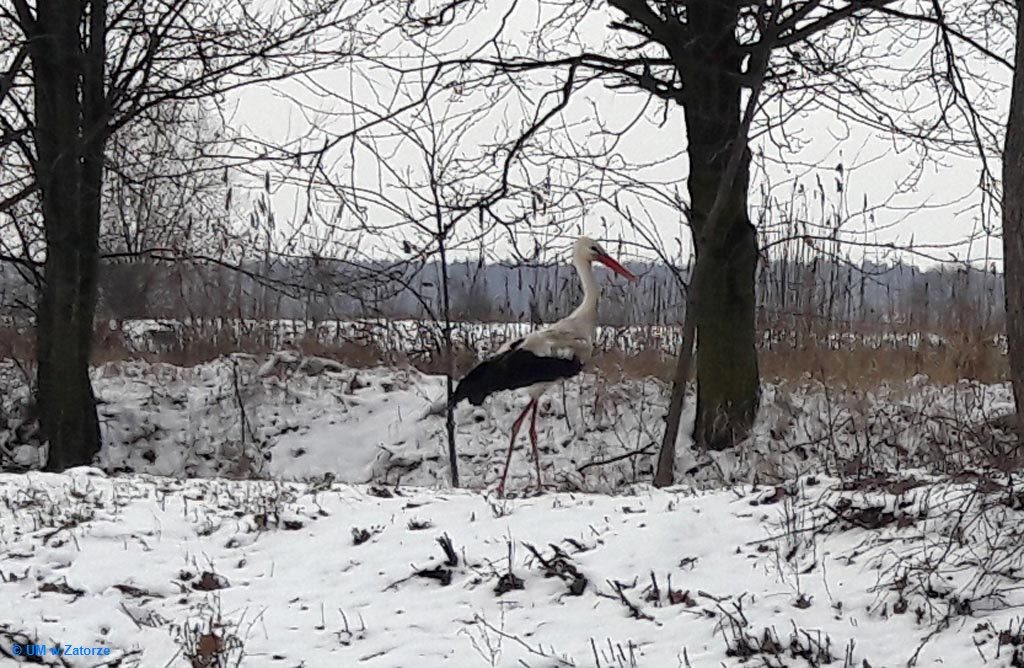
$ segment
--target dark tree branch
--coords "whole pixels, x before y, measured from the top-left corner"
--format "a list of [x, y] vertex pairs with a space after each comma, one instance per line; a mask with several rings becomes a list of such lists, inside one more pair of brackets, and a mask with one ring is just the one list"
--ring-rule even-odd
[[925, 23], [935, 25], [943, 32], [960, 40], [988, 58], [1002, 65], [1012, 71], [1014, 67], [1013, 63], [1007, 58], [998, 54], [975, 39], [952, 26], [944, 20], [941, 10], [941, 6], [933, 3], [933, 7], [937, 8], [936, 16], [908, 13], [890, 6], [882, 6], [877, 9], [880, 13], [907, 21]]
[[852, 0], [843, 7], [836, 9], [804, 26], [800, 27], [794, 27], [788, 32], [773, 39], [772, 48], [789, 46], [806, 40], [815, 35], [848, 18], [854, 17], [857, 12], [867, 12], [878, 9], [897, 1], [895, 0]]
[[6, 73], [0, 76], [0, 104], [2, 104], [12, 88], [17, 75], [21, 70], [27, 59], [28, 53], [28, 47], [23, 45], [19, 49]]

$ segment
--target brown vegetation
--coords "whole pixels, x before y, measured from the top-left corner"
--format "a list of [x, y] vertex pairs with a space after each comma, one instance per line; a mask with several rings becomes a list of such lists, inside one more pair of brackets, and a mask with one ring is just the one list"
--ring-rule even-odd
[[[845, 332], [841, 344], [822, 336], [761, 346], [759, 361], [764, 380], [812, 378], [863, 390], [883, 382], [901, 381], [925, 373], [933, 383], [948, 384], [964, 378], [996, 383], [1009, 378], [1005, 351], [997, 330], [968, 330], [949, 329], [930, 332], [938, 340], [912, 345], [909, 331], [900, 336], [897, 331]], [[94, 364], [134, 358], [191, 367], [231, 353], [267, 354], [277, 348], [271, 325], [250, 325], [241, 332], [223, 321], [183, 327], [176, 333], [152, 337], [143, 345], [128, 340], [120, 331], [98, 326], [92, 360]], [[360, 369], [383, 364], [410, 365], [429, 373], [444, 373], [448, 359], [437, 345], [420, 344], [415, 350], [395, 350], [370, 335], [349, 339], [310, 332], [288, 343], [305, 355], [329, 358]], [[591, 364], [609, 379], [652, 376], [669, 382], [676, 362], [656, 336], [634, 339], [635, 352], [625, 352], [614, 344], [598, 352]], [[12, 358], [28, 364], [34, 351], [31, 329], [0, 326], [0, 358]], [[469, 370], [478, 355], [464, 343], [454, 346], [456, 374]], [[500, 341], [485, 341], [492, 348]]]

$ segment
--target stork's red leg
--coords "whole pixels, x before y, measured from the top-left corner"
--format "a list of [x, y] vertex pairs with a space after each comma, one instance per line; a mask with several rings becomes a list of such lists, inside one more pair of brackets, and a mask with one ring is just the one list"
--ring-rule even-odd
[[527, 414], [535, 405], [536, 401], [531, 401], [524, 409], [513, 424], [511, 434], [506, 462], [497, 490], [498, 497], [504, 496], [504, 488], [516, 439], [520, 428]]
[[538, 493], [542, 488], [541, 471], [539, 459], [539, 452], [537, 442], [536, 420], [538, 407], [538, 403], [536, 399], [532, 403], [532, 412], [529, 430], [529, 434], [534, 456], [537, 475], [537, 485]]

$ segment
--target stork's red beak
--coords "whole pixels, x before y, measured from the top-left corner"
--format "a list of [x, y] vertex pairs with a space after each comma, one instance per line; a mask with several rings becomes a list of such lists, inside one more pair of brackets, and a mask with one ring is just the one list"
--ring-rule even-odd
[[602, 254], [597, 256], [596, 260], [610, 268], [611, 270], [629, 280], [634, 282], [638, 281], [638, 278], [615, 260], [607, 254]]

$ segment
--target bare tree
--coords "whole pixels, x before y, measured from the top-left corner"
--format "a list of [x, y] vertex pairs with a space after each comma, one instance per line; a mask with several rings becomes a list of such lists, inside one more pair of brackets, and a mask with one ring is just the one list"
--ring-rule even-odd
[[[363, 240], [370, 256], [395, 258], [388, 274], [419, 302], [424, 319], [434, 325], [429, 334], [443, 364], [448, 400], [453, 396], [459, 350], [453, 337], [455, 313], [451, 265], [475, 251], [482, 260], [485, 241], [501, 234], [515, 239], [517, 229], [529, 227], [537, 234], [550, 222], [544, 218], [545, 202], [564, 199], [571, 190], [572, 174], [540, 188], [513, 181], [501, 198], [495, 198], [488, 173], [493, 167], [493, 157], [473, 139], [475, 134], [490, 128], [495, 116], [489, 106], [466, 105], [460, 90], [443, 88], [425, 95], [433, 80], [428, 74], [395, 84], [399, 94], [422, 99], [421, 103], [397, 113], [392, 107], [379, 110], [361, 108], [361, 131], [343, 136], [344, 141], [328, 141], [330, 148], [320, 151], [313, 174], [307, 175], [310, 197], [307, 215], [318, 214], [316, 227], [327, 237]], [[459, 485], [454, 416], [450, 409], [446, 413], [448, 455], [453, 487]], [[336, 107], [345, 108], [362, 104], [344, 93], [333, 92], [328, 96]], [[484, 215], [480, 202], [501, 208], [505, 215]], [[535, 244], [531, 252], [537, 256], [543, 248]], [[317, 129], [330, 136], [329, 126]], [[329, 244], [336, 253], [338, 241]], [[307, 108], [310, 102], [295, 101]]]
[[232, 137], [210, 100], [173, 100], [142, 115], [110, 138], [108, 145], [100, 234], [101, 258], [107, 258], [99, 272], [101, 303], [114, 318], [147, 317], [167, 308], [173, 300], [170, 290], [172, 283], [181, 284], [184, 277], [172, 282], [170, 273], [188, 268], [155, 263], [145, 254], [151, 249], [172, 249], [182, 258], [197, 253], [224, 255], [229, 246], [241, 247], [232, 224], [232, 207], [224, 206], [232, 187], [221, 161], [212, 158]]
[[[538, 28], [517, 41], [510, 26], [507, 34], [479, 39], [468, 56], [439, 55], [439, 61], [462, 65], [460, 86], [490, 87], [511, 79], [524, 87], [533, 73], [559, 72], [557, 86], [506, 150], [504, 178], [495, 189], [495, 197], [505, 194], [511, 156], [527, 147], [544, 126], [565, 118], [563, 112], [595, 80], [681, 108], [686, 128], [688, 210], [696, 257], [689, 308], [696, 333], [697, 417], [694, 436], [699, 448], [726, 449], [747, 435], [759, 403], [759, 376], [755, 342], [755, 272], [758, 261], [757, 235], [749, 217], [750, 140], [783, 132], [789, 121], [813, 110], [827, 110], [850, 122], [863, 122], [883, 132], [895, 129], [929, 142], [929, 127], [918, 125], [921, 115], [902, 113], [909, 107], [898, 93], [914, 83], [910, 71], [889, 70], [900, 76], [874, 76], [867, 67], [892, 54], [877, 47], [896, 38], [908, 19], [893, 8], [894, 0], [778, 0], [754, 2], [747, 0], [610, 0], [606, 3], [551, 3], [536, 11]], [[488, 14], [486, 3], [447, 2], [425, 15], [411, 14], [410, 20], [428, 33], [455, 32]], [[502, 13], [501, 25], [513, 26], [515, 6]], [[677, 423], [682, 401], [674, 401], [669, 423]], [[612, 147], [623, 134], [601, 128], [597, 133], [612, 137]], [[595, 26], [603, 21], [608, 27], [598, 38]], [[666, 448], [674, 442], [674, 432], [666, 438]], [[669, 135], [681, 145], [682, 135]]]
[[1018, 423], [1024, 420], [1024, 13], [1017, 2], [1016, 43], [1013, 74], [1002, 167], [1002, 213], [1008, 353]]
[[90, 463], [101, 442], [88, 368], [96, 303], [103, 184], [107, 144], [112, 135], [167, 101], [213, 97], [247, 84], [278, 79], [338, 62], [355, 50], [356, 34], [345, 30], [365, 7], [364, 3], [297, 3], [284, 10], [275, 6], [260, 10], [233, 0], [210, 3], [180, 0], [156, 3], [133, 0], [55, 0], [14, 0], [12, 9], [0, 9], [0, 35], [16, 56], [7, 67], [2, 94], [5, 136], [11, 139], [0, 145], [27, 167], [17, 180], [4, 184], [9, 194], [0, 199], [0, 214], [31, 197], [37, 197], [45, 241], [44, 254], [17, 258], [24, 264], [41, 267], [41, 289], [36, 309], [37, 355], [36, 403], [41, 426], [51, 448], [47, 468], [54, 470]]

